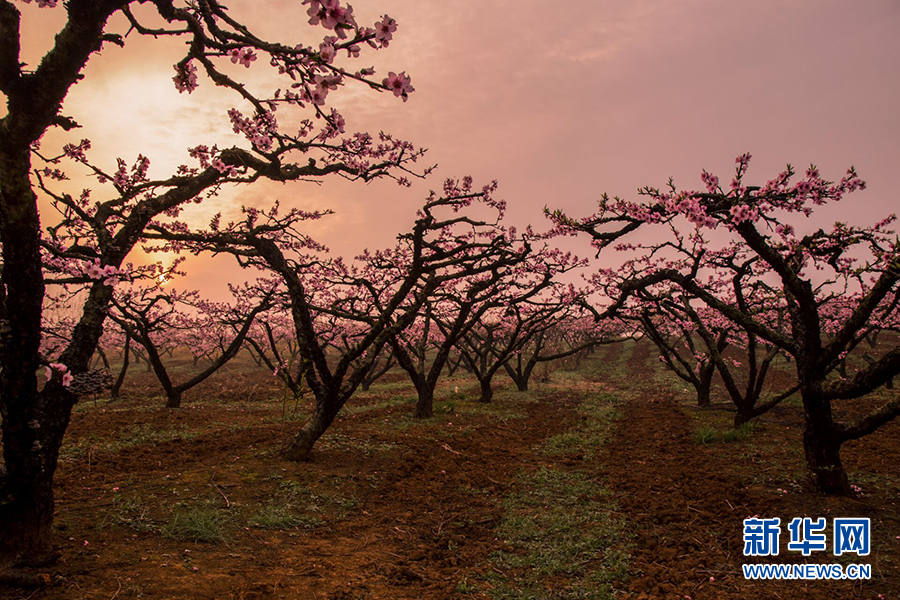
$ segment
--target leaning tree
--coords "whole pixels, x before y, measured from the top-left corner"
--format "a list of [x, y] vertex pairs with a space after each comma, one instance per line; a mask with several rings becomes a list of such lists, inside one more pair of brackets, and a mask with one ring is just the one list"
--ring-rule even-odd
[[[206, 380], [236, 356], [257, 316], [271, 307], [271, 294], [264, 294], [258, 300], [244, 296], [235, 297], [233, 304], [217, 303], [202, 299], [197, 291], [186, 292], [158, 285], [148, 287], [140, 286], [117, 291], [112, 300], [114, 310], [109, 311], [109, 318], [121, 327], [127, 338], [135, 341], [144, 348], [149, 362], [166, 395], [166, 408], [180, 408], [183, 394]], [[167, 341], [173, 349], [180, 347], [190, 347], [192, 352], [210, 357], [204, 369], [177, 383], [173, 380], [172, 373], [165, 363], [160, 349]]]
[[[0, 546], [20, 553], [26, 562], [36, 563], [51, 558], [51, 529], [54, 507], [52, 483], [61, 444], [77, 395], [79, 379], [84, 379], [101, 335], [117, 278], [128, 278], [125, 260], [152, 221], [168, 219], [226, 185], [246, 185], [262, 179], [285, 182], [335, 175], [366, 180], [387, 175], [405, 183], [409, 164], [422, 154], [417, 149], [388, 135], [347, 134], [343, 117], [327, 106], [333, 92], [351, 80], [376, 91], [388, 91], [404, 100], [413, 89], [405, 72], [376, 77], [373, 68], [351, 69], [342, 67], [368, 47], [378, 49], [388, 45], [397, 26], [387, 15], [371, 27], [357, 24], [352, 8], [337, 1], [305, 0], [312, 25], [326, 30], [313, 44], [270, 41], [256, 34], [219, 0], [68, 0], [59, 9], [57, 0], [38, 0], [39, 7], [66, 10], [67, 17], [53, 44], [34, 68], [20, 62], [23, 29], [20, 10], [12, 0], [0, 0], [0, 91], [6, 99], [6, 114], [0, 120], [0, 243], [3, 257], [0, 279], [0, 399], [4, 468], [0, 468]], [[140, 155], [131, 165], [121, 158], [112, 169], [90, 160], [91, 141], [74, 139], [58, 150], [40, 144], [51, 127], [71, 131], [79, 126], [65, 111], [64, 101], [71, 88], [84, 78], [85, 66], [92, 55], [118, 52], [135, 38], [125, 34], [152, 37], [158, 45], [170, 40], [186, 42], [184, 57], [175, 64], [173, 83], [180, 92], [191, 93], [207, 79], [224, 92], [233, 94], [237, 106], [228, 111], [228, 128], [243, 135], [245, 143], [225, 148], [201, 139], [189, 153], [195, 162], [164, 178], [151, 178], [149, 158]], [[47, 287], [59, 278], [84, 288], [71, 336], [54, 363], [51, 379], [42, 388], [34, 374], [48, 361], [40, 355], [43, 308]], [[267, 91], [243, 81], [239, 73], [255, 64], [270, 64], [278, 74]], [[61, 182], [74, 173], [65, 164], [98, 181], [92, 190], [72, 194]], [[57, 212], [53, 226], [42, 233], [40, 195], [46, 195]], [[121, 135], [141, 135], [128, 127]], [[48, 267], [61, 273], [48, 278]]]
[[[557, 277], [579, 266], [578, 258], [545, 246], [531, 253], [523, 252], [510, 256], [506, 263], [481, 274], [451, 281], [436, 289], [426, 301], [412, 326], [392, 337], [390, 343], [399, 365], [407, 372], [417, 392], [416, 418], [427, 418], [433, 416], [433, 403], [436, 386], [453, 350], [479, 325], [485, 316], [499, 309], [534, 300], [559, 284]], [[507, 238], [515, 237], [515, 230], [500, 232]]]
[[[388, 341], [412, 324], [426, 300], [451, 281], [475, 277], [514, 265], [531, 252], [529, 240], [511, 236], [498, 224], [505, 203], [492, 197], [497, 182], [476, 190], [468, 177], [461, 180], [446, 179], [441, 197], [432, 191], [420, 211], [411, 231], [399, 235], [397, 245], [390, 249], [365, 253], [352, 262], [326, 255], [325, 249], [302, 232], [303, 223], [316, 216], [295, 209], [281, 215], [277, 205], [265, 212], [245, 207], [243, 219], [223, 224], [216, 218], [209, 229], [190, 231], [181, 223], [154, 225], [148, 236], [164, 243], [163, 248], [232, 254], [242, 267], [261, 269], [278, 279], [288, 299], [300, 355], [307, 363], [303, 376], [316, 401], [313, 412], [282, 453], [289, 461], [308, 458], [316, 441], [324, 434], [346, 402], [361, 384]], [[347, 337], [337, 361], [329, 361], [340, 322], [346, 323]], [[495, 214], [490, 218], [470, 216], [468, 208], [475, 202]]]
[[[635, 290], [626, 302], [617, 309], [618, 317], [636, 322], [660, 351], [660, 359], [674, 374], [696, 389], [699, 407], [710, 406], [713, 375], [718, 371], [724, 388], [736, 408], [734, 423], [737, 427], [773, 408], [799, 390], [795, 384], [769, 395], [771, 367], [781, 350], [751, 330], [737, 326], [716, 310], [705, 305], [677, 283], [662, 281]], [[608, 296], [613, 296], [647, 272], [661, 268], [701, 274], [706, 288], [716, 293], [720, 299], [773, 328], [783, 327], [786, 317], [786, 306], [783, 295], [767, 281], [773, 274], [766, 263], [740, 243], [732, 242], [713, 250], [700, 230], [685, 237], [673, 228], [671, 241], [663, 244], [636, 244], [622, 247], [635, 252], [636, 256], [617, 269], [603, 269], [593, 277], [593, 283]], [[588, 305], [595, 315], [600, 315], [595, 307]], [[661, 248], [667, 251], [666, 256], [659, 256]]]
[[[834, 417], [833, 402], [860, 399], [887, 383], [900, 372], [900, 347], [895, 347], [845, 380], [830, 376], [842, 359], [870, 334], [894, 321], [900, 301], [900, 242], [888, 228], [896, 218], [892, 215], [871, 227], [859, 227], [837, 222], [830, 229], [806, 226], [806, 234], [796, 231], [818, 206], [839, 201], [846, 195], [865, 186], [852, 168], [836, 184], [823, 179], [814, 165], [797, 182], [791, 166], [761, 186], [748, 186], [744, 181], [750, 155], [738, 157], [735, 175], [728, 187], [721, 186], [717, 177], [703, 170], [704, 190], [678, 190], [670, 180], [668, 189], [643, 188], [642, 193], [650, 199], [648, 205], [604, 198], [599, 215], [578, 222], [558, 212], [551, 215], [562, 230], [590, 233], [601, 245], [605, 242], [592, 225], [614, 213], [633, 219], [635, 229], [645, 224], [662, 224], [677, 233], [676, 219], [683, 217], [696, 228], [721, 230], [742, 246], [747, 257], [765, 264], [772, 275], [769, 283], [784, 301], [786, 316], [783, 323], [771, 318], [771, 311], [760, 312], [741, 302], [717, 277], [710, 278], [692, 262], [685, 265], [664, 262], [651, 265], [620, 283], [612, 301], [600, 314], [611, 315], [649, 287], [675, 283], [699, 305], [713, 310], [734, 325], [792, 356], [805, 415], [803, 441], [807, 465], [821, 492], [848, 494], [851, 488], [839, 454], [842, 443], [868, 435], [900, 414], [900, 399], [895, 398], [857, 417], [842, 421]], [[687, 236], [662, 236], [653, 251], [663, 254]], [[829, 308], [841, 296], [851, 300], [838, 315]], [[712, 238], [702, 238], [702, 247], [695, 252], [715, 251]], [[739, 261], [728, 267], [737, 276], [743, 263]]]

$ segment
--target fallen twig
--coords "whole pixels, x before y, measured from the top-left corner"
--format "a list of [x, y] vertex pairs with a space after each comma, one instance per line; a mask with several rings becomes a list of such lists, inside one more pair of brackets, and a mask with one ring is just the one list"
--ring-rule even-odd
[[110, 599], [111, 600], [115, 600], [119, 594], [121, 590], [121, 582], [117, 576], [116, 578], [116, 582], [117, 580], [118, 587], [116, 591]]
[[208, 484], [219, 493], [224, 499], [226, 508], [230, 509], [230, 501], [226, 495], [215, 481], [211, 480]]
[[446, 443], [445, 443], [441, 445], [442, 448], [453, 454], [460, 455], [462, 455], [462, 453], [458, 451], [454, 450]]

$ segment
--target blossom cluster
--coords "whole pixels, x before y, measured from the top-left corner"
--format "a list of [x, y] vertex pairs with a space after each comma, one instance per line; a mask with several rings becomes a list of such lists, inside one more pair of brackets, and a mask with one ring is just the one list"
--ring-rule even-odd
[[197, 70], [192, 61], [188, 60], [174, 65], [177, 74], [172, 78], [176, 88], [181, 93], [186, 92], [191, 93], [198, 87]]
[[72, 382], [74, 378], [72, 374], [69, 371], [67, 365], [60, 363], [50, 363], [45, 373], [46, 381], [51, 381], [54, 372], [61, 374], [61, 382], [64, 387], [68, 387]]
[[253, 144], [254, 148], [264, 152], [272, 150], [275, 136], [277, 132], [277, 122], [273, 113], [269, 111], [254, 114], [251, 118], [244, 117], [237, 109], [232, 108], [227, 112], [230, 119], [235, 133], [241, 133]]
[[127, 271], [111, 265], [105, 265], [101, 266], [99, 258], [92, 261], [85, 263], [82, 268], [83, 274], [93, 280], [102, 280], [105, 285], [113, 286], [120, 280], [120, 276], [128, 275]]
[[[41, 8], [55, 8], [58, 4], [58, 0], [37, 0], [37, 5]], [[19, 0], [27, 4], [31, 4], [32, 0]]]

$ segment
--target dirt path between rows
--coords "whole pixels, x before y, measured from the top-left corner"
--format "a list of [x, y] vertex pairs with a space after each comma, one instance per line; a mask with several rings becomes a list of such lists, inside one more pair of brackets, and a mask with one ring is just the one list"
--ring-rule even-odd
[[[317, 552], [334, 565], [334, 574], [351, 571], [354, 575], [343, 584], [346, 589], [333, 591], [327, 596], [334, 599], [371, 598], [448, 599], [460, 597], [455, 585], [464, 578], [479, 580], [492, 552], [498, 549], [495, 529], [502, 515], [501, 498], [509, 492], [519, 472], [535, 470], [548, 461], [533, 449], [535, 444], [570, 427], [575, 420], [574, 403], [556, 396], [527, 405], [527, 418], [481, 427], [476, 434], [451, 439], [442, 445], [426, 441], [416, 441], [388, 469], [389, 479], [362, 502], [363, 512], [339, 525], [318, 545]], [[343, 564], [330, 556], [343, 548], [342, 539], [355, 557]]]
[[[426, 423], [410, 422], [408, 404], [386, 404], [344, 415], [322, 439], [311, 463], [291, 464], [276, 458], [277, 441], [288, 437], [297, 424], [279, 422], [257, 405], [201, 404], [178, 412], [113, 408], [76, 415], [68, 443], [97, 447], [138, 425], [140, 432], [184, 432], [177, 436], [69, 459], [57, 475], [57, 534], [63, 554], [49, 589], [25, 590], [0, 587], [0, 598], [21, 600], [238, 599], [380, 600], [485, 598], [492, 553], [505, 548], [496, 531], [504, 510], [500, 500], [521, 485], [521, 475], [545, 466], [602, 476], [632, 537], [630, 577], [616, 583], [617, 599], [879, 599], [900, 598], [900, 566], [872, 552], [873, 580], [862, 585], [843, 582], [749, 583], [742, 578], [742, 520], [747, 517], [844, 516], [871, 517], [881, 549], [900, 538], [900, 493], [883, 482], [897, 467], [895, 438], [872, 436], [844, 451], [848, 468], [874, 476], [863, 498], [828, 498], [797, 485], [784, 493], [785, 466], [803, 470], [783, 448], [796, 450], [797, 413], [786, 410], [783, 423], [772, 418], [743, 443], [699, 445], [694, 438], [699, 413], [659, 380], [648, 345], [638, 344], [631, 351], [613, 345], [601, 352], [598, 370], [565, 391], [543, 393], [483, 412], [449, 408]], [[585, 393], [608, 393], [618, 398], [620, 416], [596, 461], [554, 459], [536, 450], [546, 438], [578, 428], [582, 418], [575, 406]], [[336, 492], [353, 501], [340, 516], [334, 506], [321, 513], [321, 524], [310, 527], [261, 528], [248, 521], [255, 510], [278, 501], [282, 484], [298, 484], [321, 494]], [[161, 530], [172, 514], [210, 506], [228, 522], [225, 539], [218, 542], [193, 542], [163, 536]], [[135, 519], [143, 510], [153, 527], [145, 530], [114, 522], [117, 514]]]
[[[511, 490], [520, 471], [532, 471], [551, 461], [533, 449], [541, 440], [567, 430], [575, 421], [574, 400], [558, 394], [524, 405], [525, 417], [500, 420], [465, 418], [459, 415], [439, 415], [426, 436], [414, 429], [388, 432], [393, 449], [368, 455], [350, 448], [317, 451], [311, 463], [290, 464], [273, 457], [236, 457], [274, 434], [266, 427], [200, 437], [191, 442], [166, 442], [149, 451], [128, 450], [95, 464], [88, 477], [81, 468], [68, 470], [60, 477], [61, 509], [69, 513], [67, 530], [60, 535], [64, 555], [55, 574], [57, 585], [34, 591], [0, 587], [0, 598], [59, 599], [161, 598], [168, 599], [256, 599], [271, 598], [347, 600], [361, 598], [442, 600], [460, 597], [455, 587], [463, 579], [479, 580], [498, 545], [494, 531], [502, 515], [501, 498]], [[172, 476], [184, 485], [204, 479], [215, 464], [220, 491], [232, 508], [263, 502], [251, 485], [242, 482], [236, 475], [275, 468], [285, 469], [285, 479], [309, 477], [309, 472], [358, 480], [355, 505], [344, 518], [310, 530], [275, 531], [236, 527], [224, 543], [195, 543], [164, 538], [155, 533], [135, 534], [123, 528], [91, 529], [104, 509], [92, 507], [90, 495], [130, 473], [139, 473], [144, 483]], [[370, 430], [410, 407], [400, 406], [345, 421], [328, 434], [364, 441], [373, 439]], [[435, 439], [434, 426], [446, 429]]]
[[[783, 524], [795, 516], [836, 514], [849, 509], [867, 517], [865, 504], [853, 499], [824, 498], [812, 492], [779, 499], [765, 486], [747, 486], [741, 472], [743, 466], [734, 447], [699, 445], [694, 439], [690, 407], [678, 404], [667, 391], [643, 379], [640, 389], [621, 406], [622, 418], [605, 456], [604, 472], [635, 537], [632, 566], [633, 577], [621, 584], [628, 599], [673, 598], [682, 600], [768, 598], [788, 599], [805, 598], [877, 598], [885, 583], [856, 585], [845, 582], [748, 582], [742, 577], [742, 520], [750, 516], [781, 517]], [[634, 374], [648, 372], [649, 349], [637, 346], [627, 370]], [[801, 562], [785, 552], [783, 538], [781, 562]], [[834, 557], [824, 556], [812, 562], [832, 562]]]

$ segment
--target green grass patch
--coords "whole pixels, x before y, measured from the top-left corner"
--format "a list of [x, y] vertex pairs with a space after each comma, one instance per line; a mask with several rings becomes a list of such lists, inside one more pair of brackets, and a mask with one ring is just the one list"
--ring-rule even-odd
[[[354, 402], [355, 398], [351, 398], [342, 410], [342, 414], [348, 415], [361, 414], [381, 409], [404, 405], [414, 405], [415, 401], [415, 396], [392, 396], [389, 398], [368, 403]], [[363, 392], [360, 394], [367, 394]]]
[[489, 593], [493, 599], [574, 599], [578, 598], [605, 599], [612, 597], [611, 581], [626, 574], [628, 559], [624, 520], [616, 514], [605, 489], [583, 474], [544, 467], [533, 474], [520, 476], [517, 491], [503, 499], [505, 513], [496, 532], [507, 548], [492, 554], [492, 562], [496, 568], [486, 578], [493, 586]]
[[127, 497], [117, 494], [113, 498], [112, 508], [99, 514], [97, 520], [93, 526], [96, 531], [116, 527], [126, 527], [136, 532], [145, 533], [159, 530], [159, 526], [147, 516], [151, 507], [150, 503], [143, 500], [139, 497]]
[[747, 440], [752, 434], [754, 430], [753, 423], [746, 423], [737, 428], [719, 429], [710, 425], [702, 425], [695, 430], [694, 435], [694, 439], [697, 444], [706, 445], [714, 443], [730, 443]]
[[[518, 476], [515, 491], [502, 498], [503, 515], [495, 533], [504, 546], [491, 555], [492, 567], [481, 577], [489, 585], [478, 589], [494, 600], [610, 600], [614, 595], [612, 582], [627, 575], [630, 539], [624, 519], [619, 515], [608, 491], [596, 481], [597, 474], [588, 461], [581, 469], [544, 467], [533, 473], [522, 473]], [[537, 448], [544, 454], [553, 457], [577, 454], [587, 458], [596, 456], [607, 442], [612, 425], [619, 416], [617, 394], [588, 394], [576, 408], [580, 420], [572, 429], [549, 438]]]
[[225, 531], [229, 518], [222, 510], [209, 507], [197, 507], [182, 511], [176, 511], [168, 522], [159, 530], [163, 537], [196, 542], [224, 542], [226, 538]]
[[193, 441], [197, 436], [210, 430], [209, 428], [201, 429], [191, 429], [185, 425], [171, 426], [158, 429], [148, 424], [142, 424], [129, 427], [120, 433], [115, 439], [105, 439], [92, 432], [87, 434], [76, 442], [64, 444], [60, 451], [60, 459], [65, 460], [73, 460], [85, 457], [89, 451], [94, 452], [115, 453], [119, 451], [144, 445], [153, 445], [176, 440]]
[[469, 581], [467, 577], [464, 577], [458, 581], [455, 588], [455, 591], [460, 594], [474, 594], [477, 590], [477, 585]]
[[186, 441], [194, 441], [197, 431], [190, 429], [184, 425], [167, 427], [162, 429], [157, 429], [147, 424], [131, 426], [123, 432], [116, 441], [112, 442], [110, 449], [115, 450], [134, 447], [149, 444], [155, 444], [180, 439]]
[[608, 393], [602, 393], [597, 396], [583, 401], [576, 410], [582, 418], [580, 423], [574, 430], [562, 433], [548, 438], [541, 447], [541, 451], [547, 456], [556, 457], [571, 455], [579, 455], [587, 459], [594, 458], [606, 443], [612, 423], [621, 416], [617, 409], [618, 400], [615, 395]]
[[438, 424], [445, 425], [448, 416], [457, 417], [483, 417], [490, 422], [514, 420], [528, 418], [525, 405], [538, 400], [534, 392], [511, 392], [504, 390], [496, 392], [491, 403], [481, 403], [471, 399], [462, 399], [458, 396], [454, 396], [444, 399], [436, 399], [433, 404], [434, 419], [417, 419], [412, 414], [398, 415], [391, 419], [390, 426], [401, 431], [429, 428], [434, 430], [440, 435], [468, 435], [467, 429], [461, 432], [457, 429], [437, 428]]
[[702, 425], [695, 430], [694, 437], [695, 442], [702, 445], [713, 443], [717, 437], [718, 431], [715, 427], [708, 425]]
[[325, 524], [329, 521], [342, 520], [359, 504], [355, 497], [341, 493], [336, 490], [314, 490], [304, 483], [296, 480], [286, 479], [279, 475], [269, 478], [279, 482], [270, 499], [248, 518], [247, 522], [249, 526], [267, 529], [311, 529]]
[[360, 394], [400, 391], [408, 391], [408, 389], [412, 387], [412, 383], [408, 378], [404, 376], [395, 381], [385, 381], [380, 379], [372, 383], [371, 387], [368, 391], [364, 392], [360, 389]]
[[248, 525], [256, 528], [281, 530], [286, 529], [308, 529], [320, 526], [325, 523], [319, 515], [298, 513], [291, 504], [279, 504], [271, 503], [266, 505], [249, 518]]
[[535, 393], [531, 392], [511, 392], [504, 390], [495, 393], [491, 402], [483, 403], [472, 399], [464, 400], [455, 399], [449, 400], [437, 400], [434, 404], [434, 414], [454, 414], [464, 416], [486, 416], [492, 420], [522, 419], [527, 417], [524, 405], [530, 402], [536, 401]]
[[601, 346], [596, 349], [594, 354], [584, 367], [587, 374], [606, 379], [612, 379], [618, 382], [625, 380], [632, 375], [627, 368], [636, 344], [633, 340], [625, 340], [614, 344], [617, 350], [612, 358], [608, 346]]

